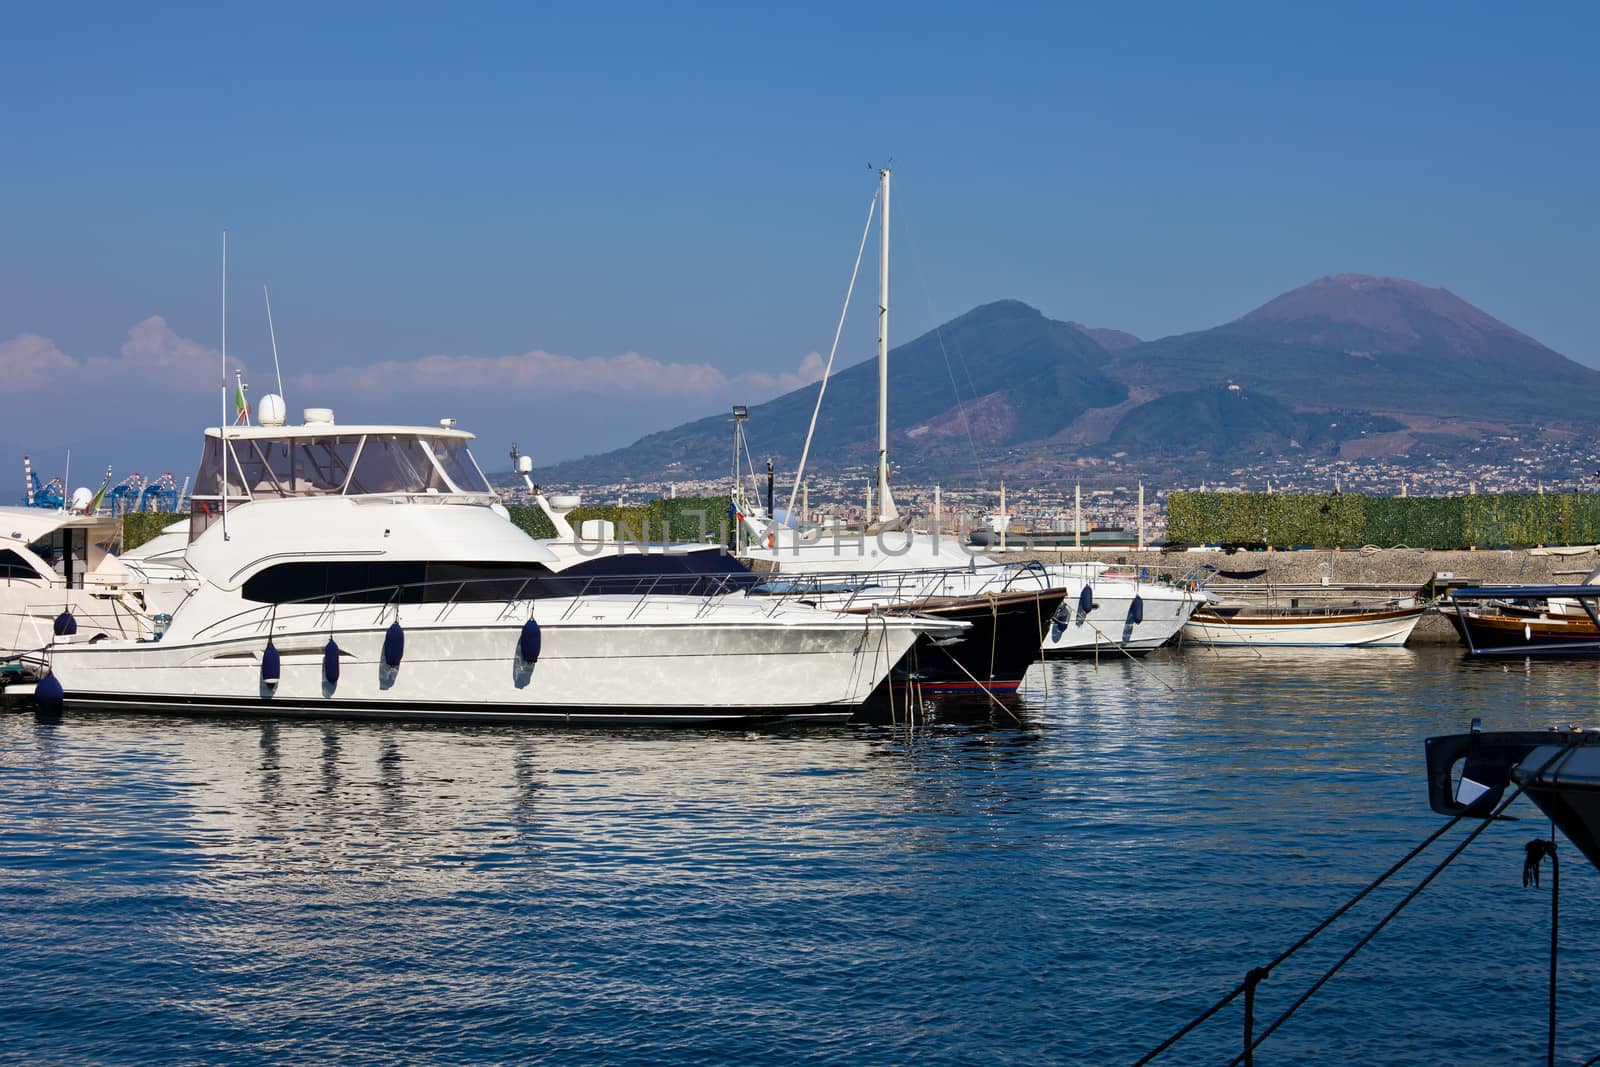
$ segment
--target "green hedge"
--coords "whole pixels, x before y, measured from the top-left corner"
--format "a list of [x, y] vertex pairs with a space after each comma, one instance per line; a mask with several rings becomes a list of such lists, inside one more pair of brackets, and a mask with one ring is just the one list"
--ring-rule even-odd
[[[650, 541], [700, 542], [710, 537], [724, 542], [728, 536], [728, 496], [656, 499], [643, 506], [582, 506], [569, 513], [568, 521], [576, 531], [584, 520], [599, 519], [613, 523], [618, 539]], [[556, 536], [552, 524], [540, 509], [531, 505], [515, 505], [508, 508], [515, 524], [533, 537], [546, 538]]]
[[126, 552], [151, 540], [167, 526], [186, 519], [188, 515], [163, 512], [130, 512], [123, 515], [122, 551]]
[[1355, 547], [1366, 545], [1435, 549], [1600, 543], [1600, 494], [1516, 494], [1445, 497], [1368, 497], [1355, 494], [1265, 494], [1175, 492], [1168, 497], [1168, 542], [1266, 544], [1276, 546]]

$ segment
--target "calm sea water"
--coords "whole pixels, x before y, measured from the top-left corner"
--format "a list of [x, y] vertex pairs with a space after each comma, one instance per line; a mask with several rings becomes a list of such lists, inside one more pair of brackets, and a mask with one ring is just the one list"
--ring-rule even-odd
[[[807, 1063], [896, 1064], [1128, 1064], [1277, 953], [1441, 823], [1427, 808], [1421, 739], [1482, 717], [1487, 729], [1593, 720], [1600, 663], [1470, 665], [1453, 650], [1218, 652], [1036, 666], [1021, 723], [1000, 720], [908, 730], [844, 729], [790, 733], [598, 732], [69, 715], [53, 726], [22, 713], [0, 716], [0, 1054], [26, 1064]], [[1550, 889], [1521, 888], [1522, 843], [1549, 827], [1525, 801], [1520, 822], [1495, 825], [1261, 1050], [1261, 1063], [1543, 1063]], [[1581, 1063], [1600, 1049], [1600, 873], [1564, 849], [1561, 1062]], [[1259, 991], [1260, 1026], [1296, 997], [1422, 875], [1419, 868], [1274, 974]], [[1235, 1006], [1157, 1062], [1224, 1063], [1240, 1044]]]

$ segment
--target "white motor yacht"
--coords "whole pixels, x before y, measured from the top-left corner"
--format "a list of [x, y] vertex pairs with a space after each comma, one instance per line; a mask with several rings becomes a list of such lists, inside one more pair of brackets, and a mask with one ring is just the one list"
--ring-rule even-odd
[[31, 507], [0, 507], [0, 657], [9, 658], [46, 646], [106, 637], [139, 638], [154, 634], [154, 612], [147, 602], [142, 577], [123, 565], [115, 553], [121, 531], [117, 518], [72, 510]]
[[38, 687], [40, 705], [177, 712], [601, 723], [636, 722], [843, 721], [876, 691], [921, 633], [959, 633], [949, 622], [900, 616], [856, 616], [737, 595], [676, 595], [634, 585], [619, 593], [601, 578], [563, 577], [555, 555], [509, 523], [469, 450], [470, 434], [452, 427], [338, 426], [327, 409], [309, 409], [304, 424], [209, 428], [192, 502], [184, 563], [199, 582], [158, 640], [110, 640], [48, 649], [49, 676]]

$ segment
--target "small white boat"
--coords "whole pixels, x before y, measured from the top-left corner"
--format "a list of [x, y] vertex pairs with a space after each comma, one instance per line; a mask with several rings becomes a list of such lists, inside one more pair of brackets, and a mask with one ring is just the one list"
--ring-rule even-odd
[[1324, 606], [1285, 608], [1253, 606], [1210, 605], [1195, 612], [1182, 628], [1182, 641], [1217, 646], [1348, 647], [1397, 647], [1405, 644], [1421, 616], [1428, 610], [1425, 604], [1366, 608]]

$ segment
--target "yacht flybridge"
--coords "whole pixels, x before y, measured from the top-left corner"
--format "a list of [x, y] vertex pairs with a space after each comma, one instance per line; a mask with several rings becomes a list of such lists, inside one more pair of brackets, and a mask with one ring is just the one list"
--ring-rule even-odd
[[46, 650], [51, 675], [39, 684], [40, 704], [171, 712], [602, 723], [785, 720], [842, 721], [875, 692], [921, 633], [956, 633], [961, 628], [939, 620], [875, 615], [867, 618], [735, 595], [676, 595], [630, 580], [624, 593], [601, 578], [563, 577], [559, 558], [510, 523], [469, 450], [472, 435], [443, 422], [440, 427], [339, 426], [327, 409], [308, 409], [304, 425], [283, 425], [281, 399], [266, 396], [260, 405], [269, 425], [209, 429], [193, 499], [185, 560], [199, 587], [175, 610], [165, 634], [155, 641], [113, 639]]

